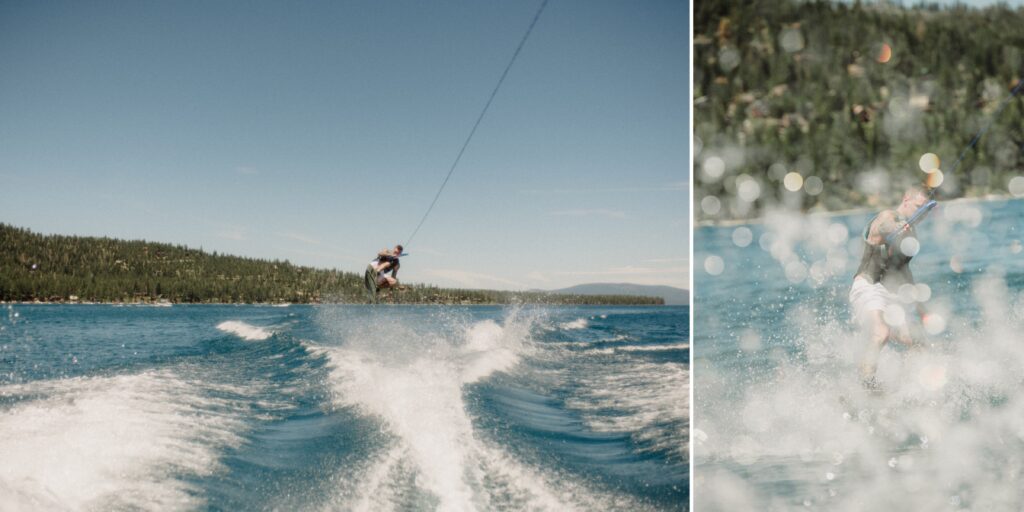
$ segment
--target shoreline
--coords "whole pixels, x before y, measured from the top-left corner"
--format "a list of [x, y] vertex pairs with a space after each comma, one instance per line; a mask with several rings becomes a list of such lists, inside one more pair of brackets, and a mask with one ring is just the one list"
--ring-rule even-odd
[[471, 304], [451, 303], [381, 303], [377, 304], [336, 302], [332, 303], [244, 303], [222, 302], [185, 302], [161, 304], [140, 302], [81, 302], [59, 301], [0, 301], [0, 306], [27, 305], [96, 306], [139, 306], [150, 307], [193, 306], [245, 306], [281, 308], [295, 306], [375, 306], [457, 306], [461, 307], [522, 306], [609, 307], [689, 307], [689, 304], [614, 304], [592, 303], [566, 304], [554, 304], [533, 302], [519, 303], [475, 303]]
[[[694, 222], [693, 228], [714, 227], [731, 227], [752, 224], [762, 224], [765, 220], [764, 215], [745, 219], [703, 220]], [[826, 218], [875, 212], [880, 210], [867, 207], [858, 207], [839, 210], [823, 211], [793, 212], [806, 216]], [[1015, 200], [1024, 200], [1024, 197], [1015, 197], [1011, 195], [988, 195], [973, 197], [964, 197], [942, 200], [939, 203], [953, 204], [964, 203], [1010, 201]]]

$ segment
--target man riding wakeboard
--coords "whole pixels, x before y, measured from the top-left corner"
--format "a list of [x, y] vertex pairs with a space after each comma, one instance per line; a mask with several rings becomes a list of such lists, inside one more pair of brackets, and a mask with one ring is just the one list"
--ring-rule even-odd
[[[855, 317], [866, 333], [868, 341], [860, 367], [860, 374], [863, 385], [870, 390], [877, 391], [878, 387], [875, 376], [879, 354], [889, 340], [895, 340], [908, 346], [914, 345], [904, 310], [898, 295], [900, 287], [915, 284], [909, 263], [920, 247], [914, 227], [936, 204], [921, 188], [911, 187], [906, 190], [899, 205], [895, 209], [882, 211], [868, 223], [863, 233], [864, 252], [849, 293], [849, 300]], [[923, 320], [926, 312], [918, 301], [915, 308]]]
[[369, 263], [364, 274], [364, 286], [366, 287], [371, 303], [377, 303], [377, 298], [378, 290], [393, 287], [398, 284], [397, 276], [397, 272], [400, 266], [399, 257], [403, 255], [402, 251], [403, 249], [402, 245], [396, 245], [393, 250], [384, 249], [378, 252], [377, 257]]

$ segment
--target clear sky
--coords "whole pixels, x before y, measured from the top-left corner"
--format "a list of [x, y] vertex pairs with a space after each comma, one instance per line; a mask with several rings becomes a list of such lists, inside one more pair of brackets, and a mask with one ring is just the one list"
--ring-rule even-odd
[[[406, 240], [423, 214], [540, 3], [470, 0], [434, 2], [410, 1], [196, 1], [152, 2], [124, 1], [0, 1], [0, 221], [46, 233], [106, 236], [183, 244], [208, 250], [360, 272], [378, 249]], [[407, 281], [499, 289], [556, 288], [586, 282], [630, 282], [688, 287], [689, 5], [683, 1], [551, 0], [434, 210], [407, 250], [400, 277]]]

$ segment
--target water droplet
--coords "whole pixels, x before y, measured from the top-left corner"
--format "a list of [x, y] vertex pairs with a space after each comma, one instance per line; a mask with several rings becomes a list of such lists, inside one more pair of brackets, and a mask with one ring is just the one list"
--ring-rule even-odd
[[714, 276], [721, 274], [724, 270], [724, 260], [720, 257], [716, 255], [711, 255], [706, 258], [704, 262], [704, 268], [707, 273]]

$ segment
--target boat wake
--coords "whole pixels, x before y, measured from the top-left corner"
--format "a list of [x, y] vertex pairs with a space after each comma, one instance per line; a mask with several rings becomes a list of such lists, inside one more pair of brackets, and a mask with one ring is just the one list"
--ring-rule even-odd
[[504, 319], [467, 322], [457, 318], [437, 318], [435, 326], [414, 328], [394, 322], [369, 331], [362, 329], [346, 330], [343, 346], [310, 348], [327, 355], [336, 407], [351, 408], [378, 419], [392, 440], [367, 466], [338, 480], [342, 486], [336, 506], [356, 510], [399, 510], [418, 507], [442, 510], [587, 510], [636, 503], [628, 498], [596, 491], [583, 483], [522, 460], [486, 432], [479, 431], [467, 399], [469, 387], [500, 373], [516, 372], [524, 358], [536, 354], [539, 349], [530, 332], [540, 324], [538, 314], [512, 310]]
[[227, 448], [238, 446], [243, 440], [248, 389], [211, 383], [199, 376], [172, 368], [108, 377], [86, 377], [34, 382], [0, 387], [0, 403], [10, 404], [0, 411], [0, 449], [5, 463], [0, 466], [0, 501], [10, 510], [117, 509], [158, 510], [193, 508], [202, 504], [190, 479], [209, 475], [220, 469], [220, 453]]

